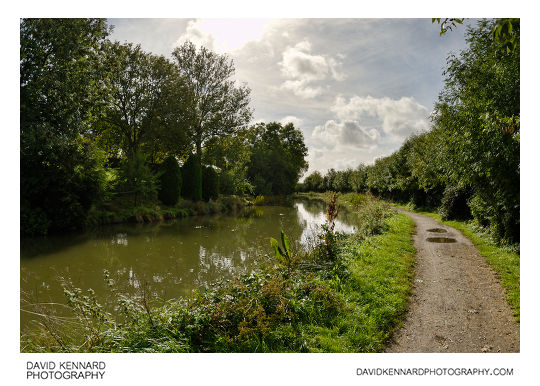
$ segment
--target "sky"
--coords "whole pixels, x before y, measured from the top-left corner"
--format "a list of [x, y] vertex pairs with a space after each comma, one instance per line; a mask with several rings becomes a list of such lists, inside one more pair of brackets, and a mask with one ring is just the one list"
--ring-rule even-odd
[[371, 164], [376, 158], [387, 155], [398, 149], [405, 139], [413, 133], [428, 130], [430, 126], [429, 116], [443, 86], [443, 72], [448, 54], [465, 48], [465, 26], [460, 26], [439, 37], [440, 28], [429, 19], [254, 19], [109, 19], [109, 24], [115, 26], [110, 39], [140, 44], [144, 50], [169, 57], [173, 49], [187, 40], [228, 56], [235, 62], [235, 81], [247, 83], [251, 90], [251, 106], [254, 110], [253, 121], [292, 123], [303, 132], [308, 151], [309, 173], [318, 170], [324, 174], [330, 167], [339, 170], [357, 167], [359, 163]]

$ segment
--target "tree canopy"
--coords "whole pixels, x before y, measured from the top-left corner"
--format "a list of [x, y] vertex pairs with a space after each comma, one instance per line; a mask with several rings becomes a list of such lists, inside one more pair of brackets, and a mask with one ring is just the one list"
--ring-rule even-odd
[[252, 116], [252, 111], [249, 107], [250, 97], [250, 89], [245, 85], [236, 86], [235, 81], [231, 79], [235, 71], [233, 62], [225, 55], [219, 55], [204, 47], [197, 48], [192, 42], [188, 41], [181, 46], [176, 48], [172, 53], [173, 59], [177, 65], [177, 69], [189, 86], [192, 93], [193, 104], [189, 124], [185, 127], [200, 161], [202, 157], [202, 150], [210, 140], [220, 136], [232, 135], [248, 124]]
[[302, 132], [291, 123], [285, 125], [275, 122], [266, 124], [262, 123], [256, 125], [251, 128], [249, 141], [251, 149], [251, 158], [247, 170], [248, 177], [253, 184], [257, 194], [288, 194], [293, 192], [299, 179], [309, 166], [305, 159], [307, 151]]

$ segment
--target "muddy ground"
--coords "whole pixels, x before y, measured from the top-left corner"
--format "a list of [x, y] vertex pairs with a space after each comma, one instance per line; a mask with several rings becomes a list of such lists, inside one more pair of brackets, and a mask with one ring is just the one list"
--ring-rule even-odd
[[445, 352], [449, 353], [476, 352], [520, 352], [520, 329], [505, 298], [504, 291], [496, 276], [472, 243], [458, 231], [427, 216], [400, 210], [412, 218], [416, 224], [416, 234], [413, 238], [417, 254], [413, 292], [409, 304], [409, 309], [402, 327], [394, 335], [386, 352]]

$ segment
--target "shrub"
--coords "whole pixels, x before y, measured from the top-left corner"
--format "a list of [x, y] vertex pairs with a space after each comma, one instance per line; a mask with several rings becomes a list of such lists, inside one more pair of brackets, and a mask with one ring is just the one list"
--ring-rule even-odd
[[158, 197], [165, 205], [174, 206], [178, 201], [180, 195], [182, 184], [182, 173], [177, 161], [174, 156], [168, 156], [160, 167], [160, 187]]
[[470, 192], [469, 189], [452, 185], [448, 185], [445, 189], [439, 210], [442, 220], [455, 219], [467, 219], [471, 217], [471, 212], [467, 203], [470, 196]]
[[182, 178], [183, 182], [182, 187], [182, 197], [194, 201], [198, 201], [202, 200], [202, 176], [201, 167], [196, 155], [191, 154], [185, 163], [182, 168]]
[[373, 200], [359, 209], [358, 213], [361, 220], [361, 224], [358, 231], [361, 236], [364, 237], [380, 234], [384, 232], [388, 229], [388, 218], [390, 218], [392, 214], [391, 208], [387, 205], [378, 201]]
[[202, 167], [202, 195], [203, 199], [207, 201], [211, 199], [217, 199], [219, 195], [219, 178], [217, 172], [212, 166]]

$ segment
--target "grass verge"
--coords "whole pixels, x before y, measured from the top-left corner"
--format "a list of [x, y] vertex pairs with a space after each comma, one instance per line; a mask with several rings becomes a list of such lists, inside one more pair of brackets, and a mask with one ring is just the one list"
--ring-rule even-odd
[[388, 228], [384, 234], [363, 238], [349, 237], [342, 241], [341, 257], [346, 260], [350, 275], [343, 285], [342, 291], [347, 307], [345, 315], [333, 327], [313, 327], [312, 347], [324, 352], [379, 352], [383, 350], [387, 341], [401, 321], [406, 311], [412, 283], [415, 250], [412, 244], [411, 236], [414, 231], [414, 222], [408, 217], [402, 214], [396, 214], [388, 220]]

